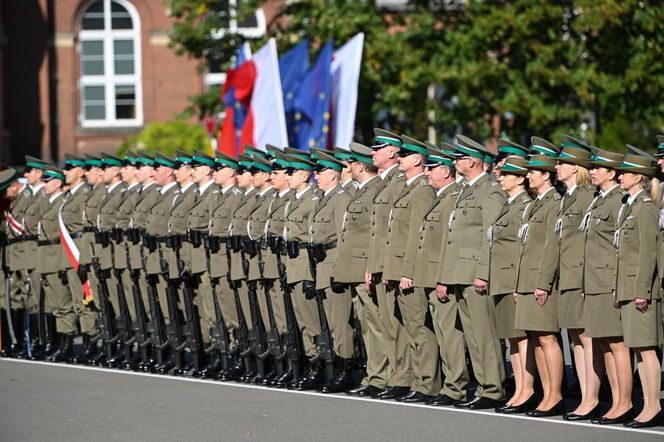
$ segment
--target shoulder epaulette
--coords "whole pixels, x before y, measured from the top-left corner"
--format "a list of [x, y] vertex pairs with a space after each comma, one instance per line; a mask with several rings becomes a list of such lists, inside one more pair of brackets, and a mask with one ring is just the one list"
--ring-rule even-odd
[[428, 187], [429, 185], [428, 180], [424, 179], [420, 181], [420, 186], [423, 187]]
[[237, 188], [233, 188], [232, 190], [235, 195], [243, 193]]
[[649, 197], [644, 197], [643, 200], [643, 202], [652, 202], [652, 199]]
[[214, 194], [220, 193], [220, 190], [215, 190], [211, 192]]
[[342, 188], [341, 188], [337, 191], [337, 195], [338, 194], [346, 193], [344, 189]]
[[84, 186], [82, 189], [82, 193], [86, 194], [90, 192], [90, 189], [89, 188]]
[[553, 198], [556, 200], [561, 200], [562, 198], [562, 196], [560, 194], [556, 193], [554, 193]]

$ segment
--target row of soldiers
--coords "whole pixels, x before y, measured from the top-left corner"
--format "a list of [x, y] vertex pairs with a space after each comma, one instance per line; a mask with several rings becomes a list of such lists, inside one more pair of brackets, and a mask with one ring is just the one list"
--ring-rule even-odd
[[[561, 327], [584, 331], [580, 320], [558, 320], [558, 316], [579, 318], [583, 311], [583, 276], [568, 277], [571, 267], [583, 267], [583, 257], [563, 258], [580, 244], [562, 238], [592, 209], [585, 207], [566, 212], [577, 198], [575, 184], [558, 171], [561, 164], [652, 172], [654, 159], [637, 150], [630, 151], [630, 162], [565, 135], [561, 147], [535, 136], [529, 149], [503, 139], [495, 159], [484, 146], [459, 134], [454, 145], [438, 147], [376, 128], [374, 146], [352, 143], [349, 150], [305, 152], [268, 146], [266, 153], [248, 146], [236, 160], [222, 153], [180, 152], [174, 157], [129, 152], [123, 160], [107, 153], [99, 157], [66, 155], [64, 169], [27, 157], [24, 186], [7, 170], [0, 177], [12, 203], [7, 215], [4, 254], [6, 308], [3, 314], [3, 352], [15, 356], [256, 383], [299, 390], [314, 390], [478, 409], [507, 407], [509, 412], [559, 413], [554, 368], [538, 370], [544, 386], [545, 399], [533, 402], [531, 386], [505, 403], [505, 369], [500, 339], [510, 339], [513, 371], [526, 375], [516, 356], [527, 347], [517, 330], [530, 332], [526, 340], [555, 360], [549, 337]], [[506, 176], [526, 177], [544, 193], [532, 195], [521, 190], [513, 195]], [[468, 352], [478, 387], [473, 398], [466, 399], [469, 377]], [[554, 225], [538, 230], [547, 206], [556, 206]], [[366, 374], [357, 387], [352, 369], [366, 364]], [[83, 339], [82, 350], [74, 355], [72, 340], [79, 329]], [[557, 174], [567, 187], [562, 198], [552, 185]], [[659, 297], [652, 296], [653, 310], [659, 312]], [[586, 183], [578, 188], [591, 193], [595, 187]], [[487, 170], [495, 163], [496, 175]]]

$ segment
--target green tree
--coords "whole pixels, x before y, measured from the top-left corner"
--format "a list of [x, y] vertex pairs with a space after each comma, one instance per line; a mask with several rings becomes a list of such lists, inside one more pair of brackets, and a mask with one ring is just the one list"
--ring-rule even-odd
[[160, 152], [169, 156], [174, 156], [176, 149], [180, 149], [189, 152], [195, 149], [206, 151], [210, 150], [210, 139], [204, 128], [200, 125], [193, 124], [181, 119], [177, 119], [169, 122], [156, 122], [148, 124], [142, 131], [137, 134], [133, 135], [121, 143], [118, 149], [118, 153], [122, 155], [129, 150], [145, 150], [149, 152]]

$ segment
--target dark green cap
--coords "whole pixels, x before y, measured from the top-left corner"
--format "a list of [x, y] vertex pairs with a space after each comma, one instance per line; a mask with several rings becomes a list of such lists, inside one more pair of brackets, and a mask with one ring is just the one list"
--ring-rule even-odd
[[589, 152], [592, 150], [589, 145], [569, 135], [565, 134], [561, 136], [561, 147], [560, 145], [561, 152], [564, 148], [569, 147], [585, 150]]
[[405, 135], [401, 136], [402, 143], [401, 148], [403, 156], [404, 150], [410, 154], [414, 154], [415, 153], [423, 155], [426, 157], [428, 153], [427, 150], [427, 146], [423, 143], [415, 139]]
[[546, 155], [552, 157], [557, 157], [559, 151], [558, 147], [546, 140], [540, 137], [534, 136], [531, 139], [531, 154], [537, 154]]
[[154, 166], [155, 164], [155, 160], [154, 156], [151, 155], [146, 152], [141, 152], [137, 153], [137, 167], [148, 166]]
[[65, 176], [62, 170], [54, 166], [50, 165], [46, 165], [45, 169], [44, 170], [44, 181], [47, 181], [53, 179], [58, 179], [64, 182], [65, 180]]
[[537, 170], [551, 172], [551, 173], [555, 172], [555, 166], [557, 162], [556, 158], [547, 155], [541, 154], [533, 154], [529, 160], [526, 167], [530, 170]]
[[493, 163], [495, 156], [493, 153], [488, 152], [486, 153], [485, 154], [483, 160], [486, 163]]
[[175, 162], [177, 163], [175, 167], [178, 168], [184, 165], [192, 165], [193, 161], [193, 155], [190, 153], [178, 149], [176, 152]]
[[311, 159], [310, 155], [308, 153], [301, 150], [290, 147], [284, 147], [283, 152], [287, 155], [292, 156], [298, 158], [302, 160], [310, 161]]
[[215, 159], [216, 169], [218, 170], [226, 167], [231, 168], [235, 170], [239, 170], [239, 164], [236, 159], [233, 158], [220, 151], [215, 151]]
[[260, 156], [255, 156], [253, 159], [253, 163], [251, 167], [251, 172], [260, 172], [271, 173], [272, 169], [271, 164], [267, 159]]
[[352, 155], [351, 161], [356, 161], [364, 163], [364, 164], [373, 165], [373, 159], [372, 155], [373, 151], [370, 147], [364, 145], [356, 142], [351, 142], [350, 147]]
[[214, 167], [215, 163], [215, 160], [204, 152], [196, 149], [193, 152], [192, 159], [193, 167], [202, 166]]
[[242, 154], [238, 154], [237, 158], [239, 166], [239, 170], [242, 172], [246, 171], [250, 171], [251, 168], [253, 164], [253, 162], [252, 158], [246, 155]]
[[155, 167], [161, 167], [159, 166], [167, 167], [173, 169], [177, 167], [175, 161], [159, 152], [158, 151], [155, 155]]
[[333, 155], [337, 160], [344, 161], [348, 161], [352, 158], [352, 154], [349, 149], [344, 149], [337, 147], [335, 147], [333, 151]]
[[380, 149], [391, 145], [395, 147], [401, 148], [402, 144], [402, 140], [400, 136], [389, 131], [382, 129], [378, 128], [374, 128], [374, 145], [369, 147], [375, 150]]
[[6, 189], [14, 182], [17, 177], [17, 172], [14, 168], [9, 168], [4, 170], [0, 171], [0, 191], [4, 191]]
[[423, 166], [428, 167], [435, 167], [443, 165], [449, 167], [454, 167], [454, 159], [450, 156], [446, 154], [440, 149], [432, 145], [429, 145], [428, 150], [428, 155], [427, 159], [428, 163]]
[[337, 172], [341, 172], [345, 166], [338, 160], [333, 156], [327, 153], [323, 152], [319, 152], [317, 155], [316, 165], [314, 170], [318, 171], [322, 171], [327, 169], [331, 169]]
[[251, 158], [260, 157], [266, 160], [267, 156], [268, 155], [264, 152], [251, 145], [245, 143], [244, 148], [244, 154], [249, 157]]
[[454, 145], [446, 142], [441, 142], [440, 150], [446, 155], [452, 157], [454, 157], [455, 147]]
[[285, 170], [289, 168], [289, 163], [288, 163], [286, 154], [279, 150], [274, 150], [273, 152], [274, 158], [271, 165], [272, 170]]
[[323, 152], [329, 152], [325, 149], [317, 148], [313, 147], [314, 148], [310, 148], [309, 152], [310, 158], [313, 162], [314, 161], [318, 159], [318, 153]]
[[124, 164], [126, 165], [137, 166], [138, 164], [138, 154], [132, 151], [128, 151], [125, 155]]
[[581, 148], [579, 148], [567, 145], [562, 147], [558, 155], [558, 161], [564, 163], [579, 165], [587, 168], [589, 161], [591, 157], [591, 151]]
[[515, 155], [511, 155], [506, 158], [504, 163], [500, 168], [500, 172], [507, 174], [525, 176], [529, 172], [528, 167], [529, 161], [523, 157]]
[[593, 154], [589, 162], [589, 166], [602, 167], [606, 168], [613, 169], [620, 166], [625, 155], [617, 152], [608, 151], [599, 149], [596, 149]]
[[270, 144], [266, 144], [266, 156], [270, 159], [274, 159], [276, 156], [276, 152], [281, 152], [280, 148], [274, 145]]
[[506, 156], [515, 155], [524, 158], [526, 158], [528, 154], [528, 149], [525, 147], [506, 139], [498, 139], [498, 153], [501, 154], [508, 155]]
[[101, 153], [101, 158], [102, 166], [105, 167], [122, 167], [123, 165], [123, 161], [119, 158], [109, 154], [105, 153]]
[[664, 156], [664, 135], [657, 135], [658, 145], [657, 151], [655, 154], [656, 157], [660, 157]]
[[30, 156], [26, 155], [25, 157], [26, 165], [25, 163], [26, 168], [32, 169], [36, 169], [45, 170], [45, 168], [47, 164], [46, 162], [40, 159]]
[[86, 163], [85, 158], [82, 157], [74, 154], [69, 153], [65, 153], [64, 157], [65, 161], [64, 163], [65, 167], [72, 168], [79, 167], [84, 168], [86, 167]]
[[452, 153], [456, 157], [462, 157], [467, 156], [479, 159], [484, 160], [485, 154], [489, 153], [484, 146], [480, 144], [469, 138], [462, 135], [457, 135], [456, 139], [457, 143], [455, 147], [455, 151]]
[[103, 167], [102, 161], [100, 157], [94, 156], [86, 153], [85, 158], [85, 163], [87, 168], [94, 167], [99, 167], [99, 168]]
[[637, 174], [638, 174], [650, 177], [654, 176], [656, 172], [656, 159], [650, 155], [630, 145], [627, 145], [627, 153], [622, 162], [621, 165], [614, 169]]
[[312, 171], [315, 165], [314, 163], [309, 160], [303, 159], [299, 157], [291, 155], [287, 155], [287, 160], [289, 164], [289, 169], [298, 170]]

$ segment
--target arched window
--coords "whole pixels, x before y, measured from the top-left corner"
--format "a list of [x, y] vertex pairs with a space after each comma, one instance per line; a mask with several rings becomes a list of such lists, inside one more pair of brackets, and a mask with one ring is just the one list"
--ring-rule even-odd
[[143, 124], [142, 101], [140, 43], [140, 21], [137, 11], [128, 0], [93, 0], [81, 15], [79, 41], [80, 67], [80, 123], [82, 127], [112, 127], [139, 126]]

